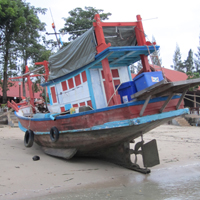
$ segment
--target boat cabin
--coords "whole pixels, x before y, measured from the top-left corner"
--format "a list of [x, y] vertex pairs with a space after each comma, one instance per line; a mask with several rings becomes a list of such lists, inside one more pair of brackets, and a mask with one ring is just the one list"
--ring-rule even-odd
[[[136, 22], [101, 22], [99, 14], [97, 14], [92, 27], [83, 34], [68, 45], [50, 57], [48, 61], [44, 61], [36, 64], [39, 65], [43, 65], [45, 69], [45, 83], [41, 84], [47, 90], [50, 102], [47, 109], [52, 113], [60, 113], [65, 112], [75, 107], [76, 112], [79, 112], [81, 107], [86, 107], [89, 109], [99, 109], [132, 101], [131, 96], [142, 89], [132, 80], [131, 73], [129, 67], [132, 64], [140, 60], [142, 63], [144, 73], [152, 73], [148, 59], [149, 55], [159, 49], [159, 46], [146, 41], [141, 18], [138, 14]], [[30, 91], [32, 86], [30, 79], [31, 75], [26, 65], [26, 74], [22, 76], [27, 78]], [[152, 84], [161, 81], [162, 77], [156, 75], [151, 83], [144, 87], [148, 87]], [[34, 113], [37, 112], [34, 108], [34, 97], [32, 93], [30, 96], [30, 102]], [[142, 80], [146, 77], [140, 76]], [[142, 82], [137, 78], [136, 76], [137, 81]]]
[[[102, 66], [101, 67], [88, 69], [74, 76], [70, 76], [62, 79], [56, 83], [47, 86], [50, 102], [49, 110], [54, 113], [63, 112], [73, 107], [77, 108], [83, 106], [89, 106], [95, 109], [107, 107], [107, 103], [105, 85], [105, 78]], [[111, 68], [111, 72], [114, 86], [116, 86], [124, 82], [130, 81], [132, 80], [130, 71], [128, 66], [124, 66], [122, 67], [117, 67]]]
[[51, 113], [57, 113], [66, 111], [75, 106], [77, 112], [79, 107], [88, 106], [94, 109], [104, 108], [108, 106], [117, 105], [129, 101], [123, 101], [122, 96], [119, 95], [117, 86], [120, 86], [125, 83], [129, 83], [132, 79], [129, 66], [135, 62], [141, 60], [144, 68], [144, 72], [151, 72], [147, 57], [150, 53], [160, 48], [154, 44], [146, 42], [140, 16], [137, 16], [137, 22], [123, 23], [117, 23], [101, 22], [98, 13], [95, 17], [96, 22], [94, 22], [93, 27], [87, 31], [81, 36], [49, 58], [49, 64], [50, 70], [49, 81], [42, 85], [47, 87], [50, 101], [50, 104], [48, 108]]

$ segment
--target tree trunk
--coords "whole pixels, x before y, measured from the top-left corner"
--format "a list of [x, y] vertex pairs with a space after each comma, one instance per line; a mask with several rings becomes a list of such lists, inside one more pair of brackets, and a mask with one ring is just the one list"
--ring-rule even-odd
[[7, 103], [7, 80], [8, 82], [7, 78], [8, 80], [7, 76], [7, 72], [8, 58], [8, 48], [6, 48], [6, 53], [4, 57], [4, 67], [3, 78], [4, 76], [3, 83], [3, 104]]

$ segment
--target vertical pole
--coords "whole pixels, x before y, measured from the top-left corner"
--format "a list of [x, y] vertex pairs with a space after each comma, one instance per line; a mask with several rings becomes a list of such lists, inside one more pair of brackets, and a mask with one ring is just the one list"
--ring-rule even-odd
[[[144, 46], [146, 45], [146, 41], [143, 27], [142, 23], [142, 19], [140, 15], [135, 16], [137, 17], [137, 26], [135, 28], [136, 37], [138, 46]], [[143, 67], [144, 72], [151, 72], [150, 66], [148, 61], [148, 57], [144, 55], [140, 55], [141, 60]]]
[[[114, 94], [114, 88], [111, 71], [110, 69], [109, 62], [107, 58], [106, 58], [101, 61], [102, 63], [103, 70], [105, 78], [105, 90], [107, 102], [110, 100], [110, 101], [108, 106], [117, 105], [115, 104], [120, 104], [120, 100], [118, 96], [117, 95], [111, 96]], [[97, 46], [96, 48], [98, 53], [102, 52], [102, 51], [112, 45], [110, 43], [106, 44], [105, 40], [102, 26], [102, 22], [100, 20], [100, 15], [98, 14], [96, 14], [94, 19], [97, 21], [93, 23], [93, 25], [95, 28], [95, 33], [97, 41]], [[111, 98], [112, 96], [112, 99]]]
[[[27, 75], [27, 83], [29, 88], [30, 98], [30, 103], [32, 107], [33, 113], [35, 113], [34, 104], [34, 96], [32, 88], [32, 83], [30, 77], [30, 75]], [[25, 68], [25, 73], [29, 72], [29, 69], [27, 65]]]
[[19, 103], [21, 100], [21, 82], [19, 82]]

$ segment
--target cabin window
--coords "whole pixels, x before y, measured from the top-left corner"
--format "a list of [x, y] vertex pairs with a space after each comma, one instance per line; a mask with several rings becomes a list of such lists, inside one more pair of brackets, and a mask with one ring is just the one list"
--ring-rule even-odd
[[60, 107], [62, 113], [63, 112], [65, 111], [65, 107]]
[[57, 103], [56, 91], [54, 86], [52, 87], [51, 88], [51, 92], [53, 103]]
[[81, 102], [80, 105], [81, 106], [85, 106], [85, 102]]
[[68, 82], [65, 81], [61, 82], [61, 83], [63, 91], [66, 91], [67, 89], [67, 83]]
[[119, 77], [119, 74], [118, 69], [111, 69], [112, 77], [115, 78]]
[[87, 105], [91, 107], [92, 107], [92, 103], [90, 99], [88, 102], [87, 100]]
[[81, 79], [79, 73], [76, 77], [75, 75], [75, 82], [76, 86], [82, 85], [81, 84]]
[[81, 73], [82, 77], [83, 83], [87, 81], [86, 71], [85, 73], [85, 71]]
[[74, 87], [74, 85], [73, 78], [72, 78], [68, 80], [69, 89], [75, 88]]

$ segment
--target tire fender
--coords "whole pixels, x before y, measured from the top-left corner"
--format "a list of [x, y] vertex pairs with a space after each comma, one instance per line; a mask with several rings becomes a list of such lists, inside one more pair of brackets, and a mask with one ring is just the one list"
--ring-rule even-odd
[[59, 132], [57, 128], [56, 127], [52, 127], [50, 131], [50, 138], [52, 142], [57, 142], [57, 141], [59, 138]]
[[34, 142], [34, 132], [32, 130], [28, 130], [25, 132], [24, 139], [24, 146], [27, 147], [32, 147]]

